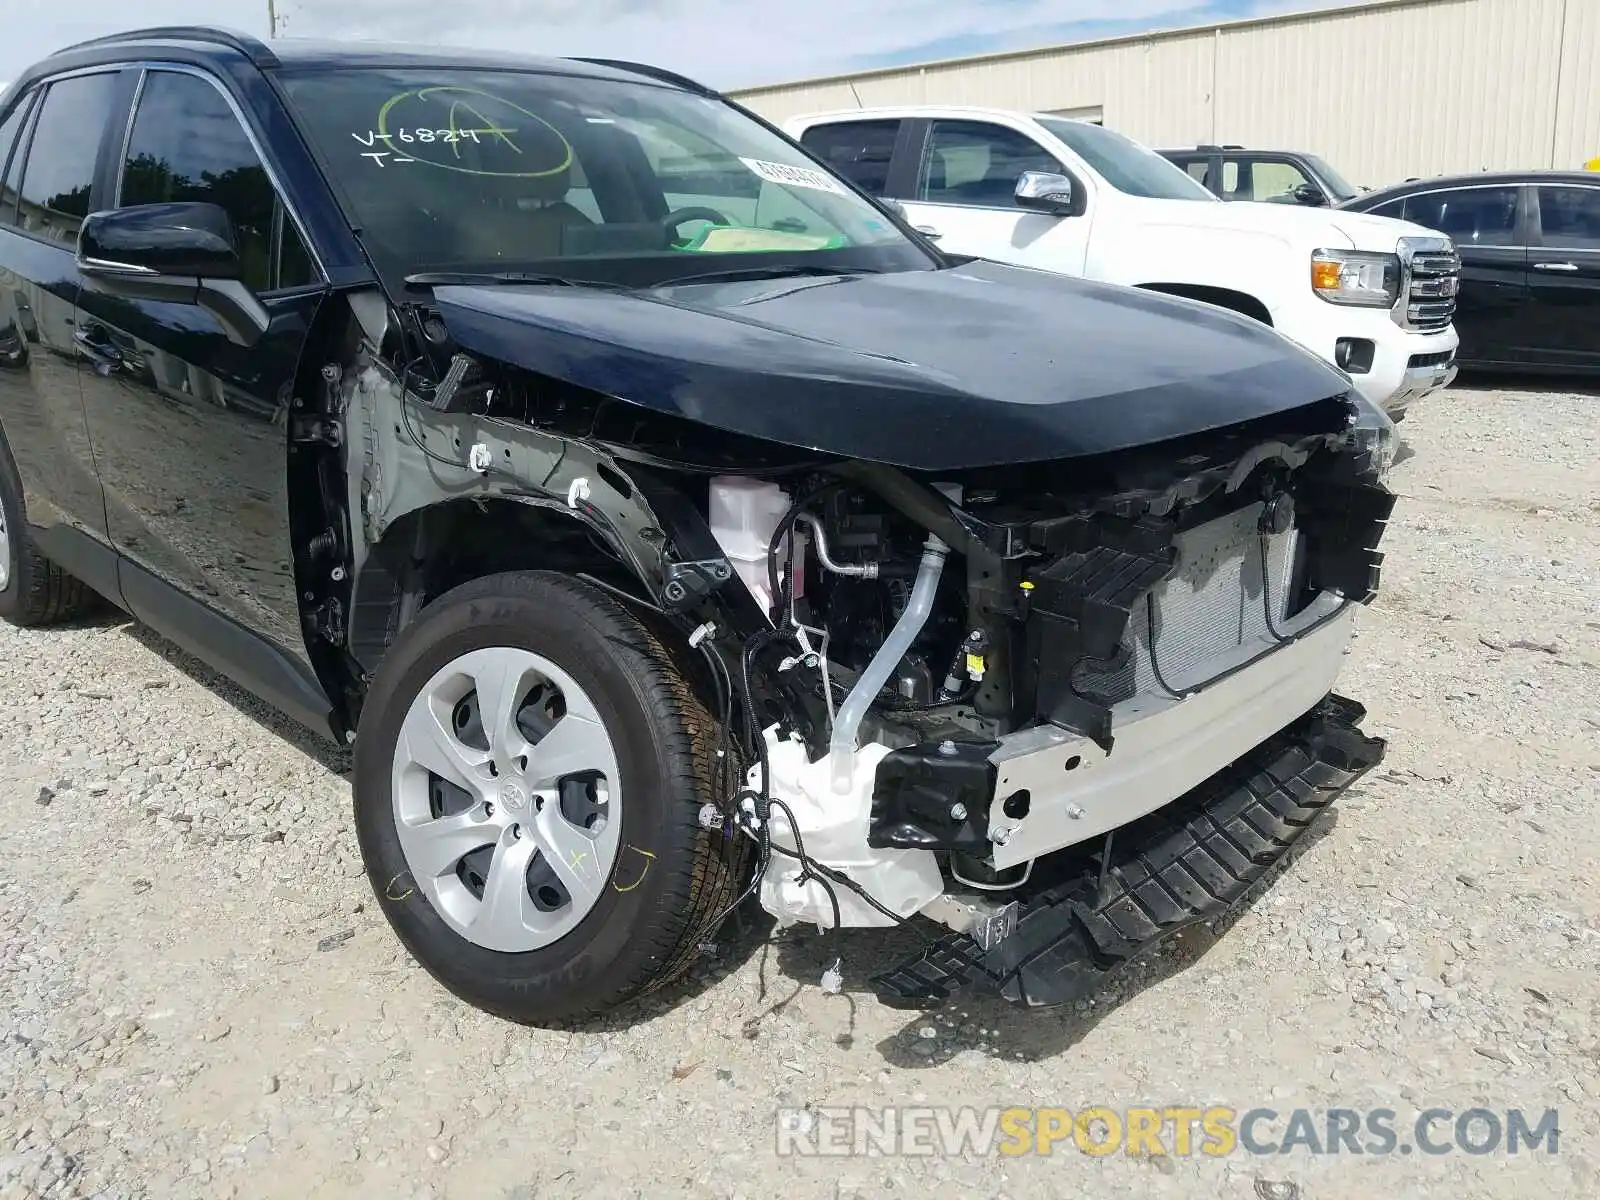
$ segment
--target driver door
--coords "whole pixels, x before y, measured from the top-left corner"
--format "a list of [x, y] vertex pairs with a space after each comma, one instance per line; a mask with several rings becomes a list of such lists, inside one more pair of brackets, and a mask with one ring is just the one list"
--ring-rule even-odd
[[225, 615], [306, 663], [289, 520], [287, 417], [300, 357], [324, 290], [321, 279], [245, 128], [219, 83], [184, 69], [150, 69], [143, 76], [111, 207], [178, 201], [214, 202], [229, 213], [245, 277], [271, 317], [270, 327], [253, 347], [232, 342], [217, 318], [199, 305], [114, 296], [87, 279], [79, 294], [78, 337], [86, 361], [81, 376], [90, 439], [104, 492], [110, 540], [124, 557], [123, 593], [133, 612], [160, 630], [176, 621], [170, 588]]
[[1074, 275], [1084, 274], [1090, 225], [1086, 216], [1061, 216], [1023, 209], [1016, 204], [1014, 193], [1019, 176], [1028, 171], [1069, 173], [1056, 157], [1024, 132], [985, 120], [929, 120], [920, 152], [914, 192], [903, 204], [911, 223], [936, 241], [941, 250]]
[[1224, 159], [1223, 176], [1227, 200], [1288, 204], [1306, 204], [1298, 190], [1305, 188], [1323, 197], [1322, 187], [1296, 164], [1284, 158], [1243, 155], [1229, 155]]

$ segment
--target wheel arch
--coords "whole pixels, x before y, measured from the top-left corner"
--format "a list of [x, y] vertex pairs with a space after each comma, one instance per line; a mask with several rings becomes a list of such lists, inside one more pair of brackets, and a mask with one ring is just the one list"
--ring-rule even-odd
[[605, 538], [598, 524], [575, 511], [530, 497], [490, 495], [443, 500], [409, 511], [386, 528], [381, 539], [371, 544], [353, 582], [349, 643], [351, 653], [369, 676], [399, 632], [432, 600], [459, 585], [502, 572], [541, 569], [563, 571], [643, 603], [644, 581]]
[[1186, 283], [1151, 282], [1137, 285], [1142, 289], [1182, 298], [1194, 300], [1230, 310], [1272, 327], [1274, 323], [1271, 313], [1266, 304], [1250, 293], [1235, 289], [1206, 285]]

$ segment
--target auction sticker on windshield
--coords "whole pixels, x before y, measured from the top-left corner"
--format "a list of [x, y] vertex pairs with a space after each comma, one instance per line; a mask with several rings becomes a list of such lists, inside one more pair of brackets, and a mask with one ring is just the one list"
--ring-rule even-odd
[[807, 168], [793, 166], [756, 159], [740, 157], [740, 161], [755, 174], [766, 181], [781, 185], [800, 187], [843, 195], [848, 194], [838, 182], [824, 173]]

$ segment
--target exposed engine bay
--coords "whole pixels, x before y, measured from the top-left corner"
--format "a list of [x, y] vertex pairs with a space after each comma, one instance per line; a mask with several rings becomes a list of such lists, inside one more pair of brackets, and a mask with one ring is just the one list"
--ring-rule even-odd
[[[738, 817], [789, 862], [769, 863], [760, 880], [763, 905], [783, 922], [886, 926], [919, 911], [965, 926], [982, 920], [984, 937], [998, 942], [1012, 924], [1009, 900], [1048, 856], [1099, 837], [1179, 796], [1324, 698], [1349, 635], [1349, 609], [1375, 593], [1381, 532], [1391, 504], [1351, 445], [1325, 435], [1251, 444], [1238, 434], [1188, 458], [1189, 472], [1153, 488], [1150, 462], [1098, 462], [1104, 492], [1065, 492], [1046, 477], [1060, 466], [913, 489], [906, 477], [852, 464], [788, 490], [776, 481], [724, 476], [710, 480], [712, 531], [773, 622], [772, 639], [793, 644], [776, 669], [808, 681], [826, 709], [827, 738], [777, 722], [766, 728]], [[1245, 741], [1183, 707], [1212, 691], [1208, 718], [1253, 708]], [[842, 870], [857, 887], [833, 888], [811, 860]]]
[[1128, 829], [1175, 820], [1259, 756], [1278, 754], [1269, 787], [1239, 784], [1250, 804], [1313, 803], [1320, 771], [1353, 780], [1381, 757], [1382, 743], [1355, 732], [1359, 707], [1330, 694], [1351, 632], [1352, 609], [1374, 597], [1392, 496], [1381, 481], [1394, 447], [1388, 418], [1340, 394], [1156, 443], [1045, 462], [935, 470], [891, 466], [708, 428], [466, 351], [435, 316], [417, 309], [396, 327], [370, 327], [352, 364], [327, 371], [327, 407], [348, 423], [360, 481], [359, 587], [343, 600], [353, 615], [347, 653], [369, 664], [425, 588], [406, 565], [423, 561], [390, 532], [445, 500], [501, 501], [563, 522], [617, 566], [580, 574], [671, 626], [701, 673], [718, 724], [718, 784], [700, 812], [701, 825], [755, 851], [748, 891], [783, 925], [888, 926], [927, 916], [950, 930], [920, 960], [878, 981], [905, 1000], [935, 999], [982, 973], [1031, 1003], [1053, 1003], [1084, 985], [1074, 973], [1128, 957], [1155, 934], [1218, 910], [1288, 845], [1253, 850], [1233, 836], [1226, 881], [1208, 883], [1191, 867], [1156, 890], [1182, 910], [1086, 948], [1066, 945], [1156, 869]]

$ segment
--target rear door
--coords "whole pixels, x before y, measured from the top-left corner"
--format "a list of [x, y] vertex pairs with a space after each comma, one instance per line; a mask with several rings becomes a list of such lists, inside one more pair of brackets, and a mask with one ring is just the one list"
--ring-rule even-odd
[[1527, 312], [1528, 340], [1536, 340], [1541, 364], [1588, 369], [1600, 368], [1600, 181], [1594, 186], [1583, 184], [1540, 185], [1530, 189], [1536, 201], [1528, 280], [1531, 299]]
[[1459, 357], [1463, 362], [1493, 364], [1528, 362], [1536, 356], [1545, 336], [1528, 322], [1530, 299], [1528, 263], [1529, 222], [1526, 189], [1517, 185], [1481, 185], [1412, 193], [1404, 200], [1403, 219], [1450, 236], [1462, 259], [1461, 288], [1453, 323], [1461, 339]]
[[878, 198], [889, 197], [896, 149], [906, 123], [899, 119], [883, 119], [830, 122], [810, 126], [798, 139], [802, 145], [836, 172], [866, 192]]
[[81, 336], [74, 319], [79, 286], [74, 247], [79, 226], [101, 194], [100, 165], [124, 79], [116, 68], [60, 76], [11, 101], [0, 127], [0, 155], [10, 148], [0, 178], [0, 419], [23, 485], [25, 507], [41, 549], [98, 591], [116, 598], [115, 563], [109, 549], [103, 500], [90, 447], [80, 388]]

